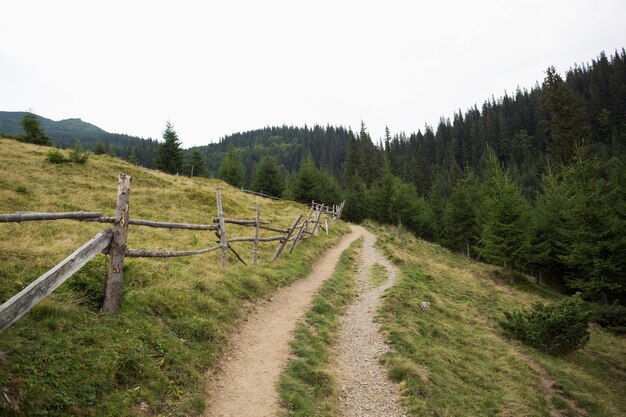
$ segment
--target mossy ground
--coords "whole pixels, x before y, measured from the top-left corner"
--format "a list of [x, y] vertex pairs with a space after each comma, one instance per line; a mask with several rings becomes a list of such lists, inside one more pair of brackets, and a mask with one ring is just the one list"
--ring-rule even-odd
[[[219, 252], [191, 257], [167, 259], [127, 259], [124, 274], [124, 288], [121, 314], [116, 317], [100, 314], [107, 268], [107, 256], [98, 256], [19, 321], [0, 335], [0, 415], [40, 416], [80, 415], [89, 416], [174, 415], [198, 415], [204, 408], [205, 374], [216, 362], [229, 334], [246, 313], [246, 302], [268, 295], [276, 289], [308, 274], [312, 263], [349, 228], [341, 223], [331, 229], [330, 237], [323, 233], [305, 241], [290, 255], [285, 254], [276, 262], [269, 261], [278, 243], [261, 244], [258, 267], [240, 265], [231, 253], [227, 270], [220, 272]], [[215, 186], [221, 186], [225, 216], [235, 218], [254, 218], [255, 202], [261, 202], [261, 218], [286, 229], [306, 207], [292, 202], [258, 199], [216, 180], [180, 177], [147, 170], [108, 156], [91, 156], [86, 164], [52, 164], [45, 162], [46, 148], [0, 138], [0, 212], [31, 211], [102, 211], [108, 216], [114, 215], [119, 172], [132, 175], [130, 213], [132, 218], [176, 222], [210, 224], [216, 215]], [[64, 220], [0, 224], [0, 303], [6, 300], [108, 225]], [[130, 226], [129, 247], [135, 249], [184, 250], [213, 246], [216, 239], [212, 232], [155, 229]], [[227, 225], [229, 236], [252, 236], [252, 229]], [[248, 262], [252, 256], [252, 244], [237, 243], [233, 245]], [[266, 231], [263, 236], [276, 235]]]

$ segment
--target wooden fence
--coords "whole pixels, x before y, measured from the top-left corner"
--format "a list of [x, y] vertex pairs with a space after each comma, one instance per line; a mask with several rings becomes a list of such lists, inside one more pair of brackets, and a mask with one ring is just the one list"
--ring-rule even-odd
[[241, 190], [242, 192], [258, 196], [275, 200], [280, 200], [280, 198], [276, 196], [266, 194], [261, 191], [262, 192], [258, 192], [250, 190], [244, 189], [242, 186]]
[[[328, 218], [335, 222], [340, 219], [344, 204], [332, 207], [312, 202], [307, 219], [301, 222], [303, 215], [299, 214], [289, 229], [272, 227], [269, 222], [260, 220], [260, 208], [257, 202], [255, 219], [233, 219], [225, 217], [222, 208], [221, 189], [216, 187], [217, 215], [211, 225], [161, 222], [147, 220], [131, 219], [129, 215], [130, 187], [131, 177], [125, 174], [120, 174], [118, 180], [118, 194], [115, 217], [104, 217], [102, 212], [73, 212], [51, 213], [20, 212], [12, 214], [0, 214], [0, 222], [16, 222], [67, 219], [114, 224], [114, 228], [104, 229], [58, 264], [0, 306], [0, 332], [6, 329], [47, 296], [100, 252], [110, 255], [110, 265], [105, 287], [104, 312], [114, 314], [119, 313], [122, 289], [124, 261], [126, 257], [164, 258], [197, 255], [220, 250], [222, 271], [227, 267], [229, 251], [241, 262], [247, 264], [231, 244], [238, 242], [253, 242], [252, 264], [257, 265], [259, 243], [279, 242], [271, 260], [277, 260], [287, 244], [291, 242], [290, 253], [301, 240], [314, 236], [321, 228], [328, 233], [329, 227]], [[159, 251], [140, 249], [128, 249], [127, 242], [129, 225], [133, 225], [159, 228], [213, 231], [219, 240], [218, 245], [200, 249], [181, 251]], [[254, 228], [254, 237], [228, 237], [226, 224], [230, 224]], [[259, 237], [259, 230], [268, 230], [278, 234], [268, 237]], [[321, 215], [325, 215], [325, 227], [321, 225]]]

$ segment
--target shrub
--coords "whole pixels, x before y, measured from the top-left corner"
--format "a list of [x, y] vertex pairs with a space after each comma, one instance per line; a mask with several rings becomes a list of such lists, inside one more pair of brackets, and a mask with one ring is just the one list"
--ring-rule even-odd
[[600, 326], [616, 333], [626, 334], [626, 307], [616, 303], [609, 306], [596, 306], [592, 311], [591, 316], [592, 320]]
[[509, 336], [520, 340], [538, 349], [553, 355], [564, 355], [569, 354], [585, 346], [589, 339], [590, 334], [588, 328], [589, 315], [579, 294], [572, 297], [566, 298], [550, 305], [535, 303], [530, 311], [505, 312], [505, 320], [500, 323], [504, 330]]
[[80, 141], [77, 140], [73, 149], [70, 151], [69, 160], [76, 163], [84, 164], [88, 161], [89, 153], [82, 148]]
[[69, 161], [63, 154], [60, 150], [56, 149], [52, 149], [47, 153], [46, 158], [46, 160], [51, 163], [56, 164], [64, 163]]

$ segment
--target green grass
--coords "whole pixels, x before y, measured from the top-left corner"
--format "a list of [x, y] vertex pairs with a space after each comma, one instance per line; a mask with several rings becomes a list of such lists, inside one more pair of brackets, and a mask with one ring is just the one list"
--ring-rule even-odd
[[354, 296], [357, 252], [362, 245], [363, 240], [359, 239], [343, 252], [332, 276], [327, 280], [314, 298], [312, 308], [305, 314], [305, 319], [297, 325], [293, 339], [290, 343], [293, 355], [279, 378], [278, 388], [285, 416], [333, 416], [337, 415], [336, 390], [333, 373], [330, 367], [331, 348], [338, 330], [338, 319]]
[[370, 273], [370, 285], [374, 288], [378, 287], [386, 282], [388, 278], [387, 271], [384, 266], [377, 263], [375, 263], [371, 266]]
[[[291, 254], [270, 262], [277, 243], [260, 245], [259, 267], [243, 266], [230, 254], [227, 272], [220, 272], [219, 252], [191, 257], [168, 259], [128, 259], [125, 266], [121, 315], [112, 317], [100, 313], [105, 279], [108, 270], [107, 257], [99, 255], [20, 320], [0, 335], [0, 415], [14, 416], [126, 416], [143, 415], [193, 416], [203, 412], [207, 371], [216, 365], [228, 337], [249, 311], [247, 304], [308, 274], [314, 261], [348, 229], [341, 223], [331, 229], [330, 237], [323, 233], [305, 241]], [[118, 173], [132, 175], [130, 213], [133, 218], [190, 223], [210, 223], [216, 214], [215, 186], [221, 186], [226, 217], [254, 218], [255, 202], [261, 201], [261, 218], [286, 229], [305, 207], [292, 202], [259, 200], [216, 180], [172, 176], [144, 169], [105, 155], [92, 155], [85, 165], [46, 163], [47, 148], [0, 139], [0, 212], [31, 211], [104, 211], [106, 216], [114, 216]], [[68, 255], [108, 225], [70, 221], [0, 223], [0, 302], [3, 302]], [[130, 227], [128, 247], [139, 249], [197, 249], [214, 244], [216, 237], [209, 232]], [[252, 236], [251, 229], [227, 225], [229, 236]], [[252, 256], [251, 244], [237, 243], [236, 248], [249, 262]]]
[[[379, 245], [401, 270], [397, 282], [385, 295], [379, 317], [393, 350], [383, 357], [391, 378], [401, 384], [402, 398], [414, 416], [547, 416], [559, 408], [564, 415], [576, 416], [575, 407], [584, 408], [590, 416], [626, 416], [626, 339], [592, 325], [590, 342], [584, 349], [565, 357], [553, 357], [505, 337], [497, 323], [503, 316], [503, 312], [528, 307], [535, 301], [550, 302], [558, 299], [558, 295], [543, 287], [536, 287], [532, 280], [520, 276], [512, 287], [499, 268], [471, 261], [430, 243], [417, 239], [405, 231], [368, 224], [379, 236]], [[423, 299], [431, 302], [430, 310], [422, 311], [418, 306]]]

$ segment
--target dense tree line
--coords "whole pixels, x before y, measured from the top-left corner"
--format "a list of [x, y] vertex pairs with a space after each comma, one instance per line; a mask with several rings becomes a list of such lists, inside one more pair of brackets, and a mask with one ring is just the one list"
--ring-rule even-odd
[[547, 69], [545, 79], [529, 91], [518, 89], [515, 94], [491, 99], [449, 119], [441, 119], [439, 124], [411, 134], [387, 132], [376, 144], [363, 123], [357, 133], [340, 127], [268, 128], [225, 137], [221, 143], [202, 148], [208, 161], [208, 173], [218, 170], [226, 151], [240, 164], [244, 172], [243, 184], [254, 184], [259, 163], [265, 156], [272, 156], [274, 177], [284, 177], [284, 196], [305, 202], [314, 199], [332, 204], [346, 199], [345, 216], [354, 222], [369, 218], [383, 222], [401, 224], [423, 237], [470, 256], [506, 266], [512, 279], [514, 269], [530, 272], [569, 291], [581, 291], [587, 299], [608, 303], [626, 300], [626, 197], [626, 56], [623, 49], [609, 57], [602, 54], [589, 65], [575, 66], [562, 78], [553, 67]]
[[324, 127], [317, 125], [312, 127], [295, 127], [291, 126], [269, 127], [252, 131], [237, 133], [222, 138], [220, 142], [200, 147], [192, 148], [201, 152], [206, 162], [207, 174], [213, 177], [219, 177], [220, 166], [230, 147], [234, 148], [233, 152], [244, 168], [244, 184], [247, 188], [252, 185], [258, 165], [264, 157], [272, 157], [278, 165], [284, 174], [297, 172], [309, 153], [319, 167], [330, 172], [337, 178], [342, 175], [349, 131], [342, 127], [328, 126]]

